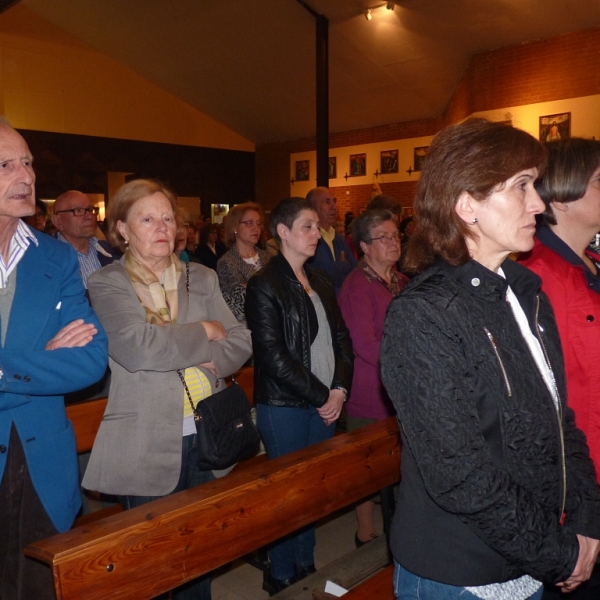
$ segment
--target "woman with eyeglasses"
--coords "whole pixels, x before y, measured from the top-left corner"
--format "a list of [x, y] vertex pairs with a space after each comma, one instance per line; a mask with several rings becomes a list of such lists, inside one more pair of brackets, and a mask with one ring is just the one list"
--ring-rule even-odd
[[401, 479], [391, 535], [391, 549], [396, 565], [394, 583], [397, 599], [541, 599], [543, 582], [554, 583], [570, 593], [589, 577], [598, 552], [600, 533], [600, 491], [583, 433], [576, 428], [573, 411], [568, 407], [563, 356], [555, 316], [537, 275], [509, 259], [511, 253], [532, 250], [537, 216], [545, 207], [533, 184], [546, 167], [546, 151], [540, 142], [521, 129], [480, 119], [471, 119], [439, 132], [432, 142], [420, 178], [414, 204], [416, 229], [408, 246], [405, 267], [418, 274], [388, 307], [381, 346], [382, 380], [398, 414], [402, 443]]
[[262, 209], [257, 203], [245, 203], [232, 207], [225, 219], [225, 232], [226, 242], [231, 248], [218, 260], [217, 267], [221, 291], [226, 302], [236, 318], [242, 323], [246, 322], [244, 307], [247, 283], [250, 277], [269, 262], [271, 254], [257, 246], [261, 234], [262, 222]]
[[[381, 382], [379, 351], [386, 311], [390, 302], [408, 283], [409, 279], [397, 271], [395, 267], [401, 255], [399, 232], [393, 215], [389, 210], [373, 209], [361, 213], [351, 224], [352, 237], [361, 256], [358, 265], [346, 278], [341, 288], [338, 298], [343, 318], [350, 332], [354, 353], [354, 370], [351, 393], [346, 404], [347, 418], [347, 430], [351, 431], [394, 415], [394, 409]], [[377, 537], [373, 516], [374, 504], [371, 499], [356, 507], [358, 527], [354, 543], [359, 547]]]

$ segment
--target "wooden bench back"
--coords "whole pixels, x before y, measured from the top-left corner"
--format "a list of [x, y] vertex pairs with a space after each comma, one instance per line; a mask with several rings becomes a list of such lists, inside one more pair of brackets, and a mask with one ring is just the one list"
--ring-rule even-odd
[[218, 480], [153, 502], [33, 544], [26, 549], [26, 554], [52, 566], [58, 600], [151, 598], [227, 563], [383, 488], [399, 481], [400, 446], [396, 418], [391, 418], [271, 461], [262, 462]]

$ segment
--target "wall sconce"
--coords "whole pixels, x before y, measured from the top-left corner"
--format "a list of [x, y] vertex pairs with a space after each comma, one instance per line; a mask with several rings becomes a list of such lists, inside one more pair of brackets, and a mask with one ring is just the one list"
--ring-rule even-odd
[[396, 0], [387, 0], [386, 5], [386, 9], [389, 10], [394, 10], [396, 2], [394, 1]]
[[364, 13], [365, 17], [368, 21], [372, 20], [373, 17], [372, 16], [371, 9], [367, 9]]

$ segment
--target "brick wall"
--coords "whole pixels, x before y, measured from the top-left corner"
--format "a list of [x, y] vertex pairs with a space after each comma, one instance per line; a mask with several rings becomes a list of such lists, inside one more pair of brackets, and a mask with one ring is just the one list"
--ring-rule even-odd
[[522, 44], [479, 54], [473, 58], [444, 114], [444, 124], [457, 122], [473, 112], [592, 95], [600, 93], [600, 27], [561, 35], [551, 38]]
[[[600, 28], [594, 28], [478, 54], [472, 60], [441, 118], [393, 124], [369, 129], [330, 134], [330, 148], [423, 136], [433, 135], [445, 125], [458, 122], [474, 112], [596, 94], [600, 94]], [[256, 200], [269, 209], [289, 194], [289, 157], [291, 153], [315, 149], [315, 138], [308, 138], [286, 142], [258, 145], [256, 149]], [[371, 185], [335, 187], [341, 217], [348, 210], [356, 212], [369, 201]], [[399, 198], [404, 206], [411, 206], [416, 182], [381, 184], [383, 193]]]
[[[315, 138], [304, 138], [298, 140], [258, 145], [256, 149], [256, 201], [260, 203], [268, 210], [284, 198], [289, 196], [290, 174], [289, 154], [315, 149], [316, 145]], [[368, 129], [330, 134], [330, 148], [433, 135], [442, 128], [442, 118], [387, 125]], [[356, 212], [367, 203], [371, 195], [371, 185], [335, 187], [338, 205], [343, 204], [346, 208], [338, 210], [341, 216], [348, 211]], [[411, 182], [381, 183], [382, 192], [401, 200], [403, 205], [412, 205], [415, 184]]]

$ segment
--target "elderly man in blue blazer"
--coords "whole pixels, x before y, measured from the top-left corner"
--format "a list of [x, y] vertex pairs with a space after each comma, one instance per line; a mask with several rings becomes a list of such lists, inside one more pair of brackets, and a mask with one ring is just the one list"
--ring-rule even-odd
[[314, 256], [308, 263], [326, 271], [332, 279], [337, 296], [346, 277], [357, 265], [356, 259], [342, 237], [336, 233], [333, 226], [337, 216], [337, 199], [328, 187], [318, 187], [311, 190], [307, 195], [307, 199], [314, 203], [319, 217], [319, 224], [321, 236]]
[[51, 571], [45, 566], [23, 556], [23, 547], [35, 540], [66, 530], [71, 526], [81, 503], [74, 432], [66, 416], [62, 395], [93, 383], [104, 374], [107, 361], [107, 344], [105, 334], [85, 297], [77, 259], [71, 247], [44, 234], [36, 233], [21, 221], [21, 217], [33, 214], [35, 206], [35, 179], [30, 151], [24, 139], [4, 121], [0, 123], [0, 598], [24, 600], [54, 598]]

